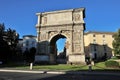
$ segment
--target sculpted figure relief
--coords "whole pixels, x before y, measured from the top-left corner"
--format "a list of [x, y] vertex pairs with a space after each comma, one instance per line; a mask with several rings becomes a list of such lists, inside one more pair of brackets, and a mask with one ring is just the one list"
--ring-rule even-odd
[[57, 34], [57, 31], [53, 31], [49, 32], [49, 38], [55, 34]]
[[70, 38], [70, 31], [62, 31], [63, 34], [67, 35], [68, 38]]
[[78, 44], [74, 44], [73, 50], [76, 54], [77, 53], [81, 51], [81, 46]]
[[70, 45], [71, 44], [67, 41], [65, 45], [66, 49], [68, 49]]
[[41, 34], [41, 40], [45, 40], [46, 38], [46, 34]]
[[80, 20], [80, 14], [74, 14], [73, 20], [76, 21]]
[[47, 17], [44, 17], [44, 24], [47, 24]]

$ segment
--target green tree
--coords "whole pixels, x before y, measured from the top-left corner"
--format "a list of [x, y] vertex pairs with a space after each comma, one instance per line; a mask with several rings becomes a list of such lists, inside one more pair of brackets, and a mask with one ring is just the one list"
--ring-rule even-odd
[[34, 62], [35, 58], [36, 49], [37, 48], [33, 47], [31, 48], [30, 49], [30, 62]]
[[29, 51], [27, 47], [24, 53], [24, 60], [25, 58], [26, 62], [31, 63], [33, 63], [35, 59], [36, 48], [34, 47], [32, 47], [32, 49], [31, 47]]
[[8, 28], [6, 32], [6, 41], [7, 41], [9, 46], [10, 46], [11, 49], [15, 49], [17, 45], [19, 37], [18, 33], [16, 31], [9, 28]]
[[4, 24], [0, 24], [0, 60], [4, 61], [2, 62], [6, 62], [10, 60], [11, 60], [12, 56], [14, 59], [15, 57], [13, 54], [17, 55], [16, 54], [16, 47], [18, 42], [19, 36], [17, 32], [16, 31], [9, 28], [6, 30], [5, 31], [5, 27]]
[[118, 31], [114, 34], [113, 38], [114, 36], [114, 40], [112, 44], [113, 46], [113, 50], [115, 55], [120, 55], [120, 29], [118, 29]]
[[36, 49], [37, 48], [33, 47], [32, 48], [31, 47], [29, 51], [30, 52], [26, 51], [27, 62], [30, 63], [34, 62], [35, 58]]
[[3, 39], [5, 28], [4, 24], [0, 24], [0, 40], [4, 40]]
[[9, 57], [8, 51], [9, 53], [9, 47], [6, 41], [5, 40], [5, 28], [4, 24], [0, 24], [0, 61], [3, 61], [3, 63], [7, 62], [9, 58], [8, 55]]
[[17, 47], [19, 36], [17, 32], [16, 31], [9, 28], [6, 30], [5, 36], [6, 34], [6, 39], [5, 40], [8, 44], [10, 50], [9, 54], [10, 52], [9, 56], [10, 54], [11, 61], [16, 61], [17, 57]]

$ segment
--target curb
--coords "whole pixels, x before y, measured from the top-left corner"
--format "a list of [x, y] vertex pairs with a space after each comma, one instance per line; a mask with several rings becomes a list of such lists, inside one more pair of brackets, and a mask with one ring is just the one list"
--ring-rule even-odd
[[0, 72], [15, 72], [28, 73], [37, 73], [46, 74], [44, 73], [49, 74], [66, 74], [66, 72], [60, 71], [38, 71], [28, 70], [22, 71], [24, 70], [14, 70], [4, 69], [0, 69]]
[[28, 73], [45, 73], [45, 71], [30, 71], [24, 70], [26, 71], [20, 70], [12, 70], [4, 69], [0, 69], [0, 72], [15, 72]]

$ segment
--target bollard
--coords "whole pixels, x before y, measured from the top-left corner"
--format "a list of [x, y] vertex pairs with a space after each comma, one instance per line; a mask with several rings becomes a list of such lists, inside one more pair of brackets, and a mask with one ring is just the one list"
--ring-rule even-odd
[[89, 67], [89, 71], [92, 71], [92, 65], [90, 64], [87, 66]]
[[32, 70], [33, 64], [34, 63], [30, 63], [30, 70]]
[[95, 66], [94, 65], [94, 61], [91, 61], [91, 65]]

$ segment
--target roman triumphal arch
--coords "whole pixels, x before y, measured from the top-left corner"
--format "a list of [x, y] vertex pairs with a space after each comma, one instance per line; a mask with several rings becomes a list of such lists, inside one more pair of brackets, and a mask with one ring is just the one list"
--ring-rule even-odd
[[38, 43], [37, 48], [37, 57], [39, 61], [45, 61], [51, 63], [56, 63], [57, 48], [56, 47], [56, 41], [61, 38], [66, 38], [66, 42], [65, 46], [66, 50], [66, 57], [67, 63], [85, 63], [84, 45], [84, 37], [83, 37], [85, 26], [84, 17], [85, 19], [85, 9], [83, 8], [80, 8], [76, 9], [62, 10], [56, 11], [40, 13], [37, 13], [38, 19], [38, 21], [36, 25], [37, 33], [37, 39]]

